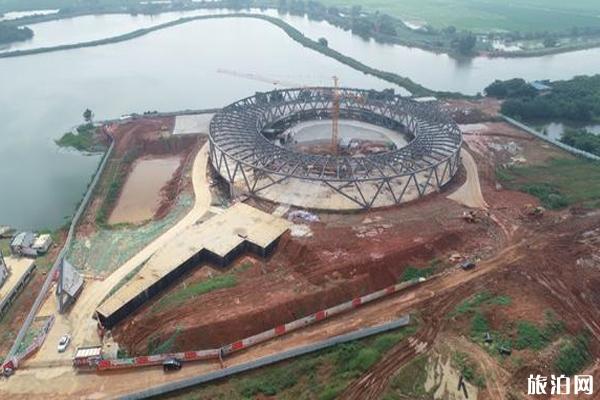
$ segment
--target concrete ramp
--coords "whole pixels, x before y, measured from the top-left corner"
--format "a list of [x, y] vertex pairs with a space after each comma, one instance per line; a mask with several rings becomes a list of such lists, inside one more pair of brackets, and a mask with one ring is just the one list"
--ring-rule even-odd
[[191, 226], [180, 233], [176, 238], [152, 255], [141, 269], [139, 273], [107, 299], [96, 311], [99, 320], [105, 328], [110, 328], [191, 269], [201, 263], [208, 262], [223, 266], [229, 263], [243, 252], [250, 251], [261, 256], [267, 256], [275, 246], [279, 238], [289, 227], [289, 222], [242, 203], [238, 203], [221, 214], [217, 214], [205, 222]]

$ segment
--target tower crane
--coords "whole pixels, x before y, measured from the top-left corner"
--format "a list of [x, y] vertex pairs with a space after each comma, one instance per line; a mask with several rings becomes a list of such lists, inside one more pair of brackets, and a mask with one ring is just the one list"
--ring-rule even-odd
[[[331, 148], [333, 156], [338, 154], [340, 103], [342, 98], [352, 98], [360, 102], [364, 102], [365, 98], [361, 95], [341, 94], [339, 88], [339, 79], [337, 76], [333, 76], [333, 91], [320, 90], [322, 94], [326, 94], [331, 96], [331, 108], [330, 112], [332, 120]], [[219, 68], [216, 72], [233, 76], [287, 87], [310, 88], [313, 90], [310, 86], [287, 81], [280, 80], [253, 73], [242, 72], [229, 69]]]

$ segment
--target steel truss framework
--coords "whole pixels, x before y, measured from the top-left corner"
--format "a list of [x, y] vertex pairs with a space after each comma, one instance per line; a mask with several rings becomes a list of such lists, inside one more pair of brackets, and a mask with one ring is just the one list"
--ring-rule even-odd
[[318, 155], [299, 152], [275, 144], [263, 135], [263, 131], [281, 122], [306, 120], [330, 116], [334, 89], [326, 87], [278, 90], [255, 95], [238, 101], [222, 109], [211, 121], [209, 138], [211, 163], [218, 173], [232, 185], [242, 186], [250, 194], [259, 196], [269, 188], [291, 178], [323, 184], [354, 203], [359, 208], [394, 205], [411, 199], [405, 199], [405, 195], [410, 192], [420, 197], [445, 185], [457, 172], [462, 135], [456, 123], [433, 102], [423, 103], [388, 93], [340, 87], [340, 115], [347, 118], [358, 119], [394, 129], [400, 127], [414, 138], [404, 147], [383, 153], [359, 157]]

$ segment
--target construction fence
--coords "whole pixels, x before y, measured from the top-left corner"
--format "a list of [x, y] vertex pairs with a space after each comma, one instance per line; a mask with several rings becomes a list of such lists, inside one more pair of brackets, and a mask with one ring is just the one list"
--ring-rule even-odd
[[219, 348], [196, 351], [191, 351], [116, 359], [104, 359], [99, 361], [96, 367], [98, 371], [103, 371], [144, 367], [160, 365], [165, 361], [174, 358], [184, 362], [188, 362], [213, 359], [221, 359], [234, 353], [302, 328], [370, 303], [426, 281], [425, 277], [405, 282], [382, 289], [323, 310], [319, 310], [315, 313], [237, 341]]

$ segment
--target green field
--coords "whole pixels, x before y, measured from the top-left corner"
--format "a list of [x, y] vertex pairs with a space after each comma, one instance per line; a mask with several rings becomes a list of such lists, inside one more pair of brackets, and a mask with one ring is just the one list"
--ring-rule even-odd
[[497, 178], [509, 189], [524, 191], [539, 198], [543, 206], [556, 209], [573, 205], [577, 205], [589, 208], [600, 208], [600, 163], [577, 159], [554, 159], [543, 165], [533, 166], [518, 166], [497, 170]]
[[[383, 12], [404, 20], [425, 22], [435, 27], [455, 26], [460, 29], [467, 29], [475, 31], [519, 31], [523, 32], [564, 31], [576, 27], [600, 27], [600, 0], [590, 0], [563, 1], [559, 0], [318, 0], [318, 2], [331, 6], [362, 6], [364, 10]], [[37, 9], [51, 9], [75, 6], [112, 7], [122, 5], [133, 5], [140, 4], [137, 0], [0, 0], [0, 12]], [[279, 0], [273, 0], [271, 4], [276, 5]]]
[[468, 29], [476, 31], [492, 31], [496, 30], [517, 31], [562, 31], [570, 29], [575, 26], [580, 27], [600, 26], [600, 0], [579, 0], [573, 1], [551, 0], [320, 0], [327, 5], [346, 6], [359, 5], [368, 11], [380, 11], [405, 20], [423, 21], [435, 27], [455, 26], [460, 29]]

